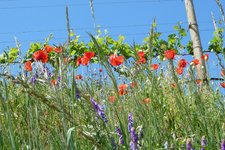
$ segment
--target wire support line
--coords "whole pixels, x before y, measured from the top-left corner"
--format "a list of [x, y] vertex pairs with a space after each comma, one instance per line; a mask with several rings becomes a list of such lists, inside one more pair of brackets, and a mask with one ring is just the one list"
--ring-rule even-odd
[[[108, 34], [109, 36], [114, 37], [121, 35], [124, 35], [125, 37], [128, 36], [147, 36], [150, 34], [146, 32], [141, 32], [139, 33], [126, 33], [112, 34]], [[25, 42], [41, 41], [45, 40], [45, 38], [41, 39], [35, 39], [31, 40], [31, 39], [24, 40], [20, 40], [20, 43]], [[205, 32], [214, 31], [214, 29], [200, 29], [199, 31]], [[0, 44], [9, 43], [15, 43], [15, 41], [0, 41]], [[176, 31], [173, 30], [170, 30], [166, 31], [161, 31], [161, 33], [172, 33]], [[54, 38], [51, 40], [63, 40], [67, 38], [65, 37], [62, 37], [58, 38]], [[80, 39], [86, 39], [90, 38], [89, 36], [85, 36], [77, 35], [80, 36]]]
[[[128, 33], [124, 36], [134, 36], [134, 35], [138, 36], [136, 35], [141, 36], [139, 35], [143, 36], [146, 35], [147, 37], [148, 33], [143, 33], [143, 32], [141, 33]], [[45, 41], [45, 38], [41, 39], [37, 39], [29, 40], [31, 39], [23, 40], [19, 40], [20, 43], [24, 42], [28, 42], [41, 41]], [[53, 36], [52, 40], [65, 40], [68, 38], [64, 37], [55, 38]], [[86, 39], [90, 38], [91, 40], [90, 36], [84, 36], [78, 35], [80, 39]], [[7, 43], [15, 43], [15, 41], [0, 41], [0, 44]], [[125, 34], [112, 34], [108, 36], [116, 37], [115, 36], [123, 35]]]
[[[62, 32], [67, 31], [66, 27], [65, 29], [60, 28], [62, 29], [51, 29], [35, 30], [19, 31], [0, 32], [0, 35], [15, 34], [25, 34], [29, 33], [44, 32]], [[122, 25], [106, 26], [102, 26], [98, 27], [101, 29], [105, 29], [122, 28], [126, 28], [143, 27], [149, 27], [152, 25], [150, 24], [131, 24], [129, 25]], [[76, 32], [76, 31], [89, 30], [94, 30], [94, 28], [92, 27], [80, 27], [72, 29], [72, 30]], [[175, 23], [170, 22], [172, 23], [160, 23], [156, 25], [159, 26], [170, 25], [174, 25], [177, 23], [173, 22]], [[198, 22], [201, 23], [212, 23], [208, 21], [201, 21], [203, 22]], [[182, 24], [188, 24], [188, 22], [184, 22], [186, 21], [182, 22]]]
[[[11, 9], [23, 9], [40, 8], [48, 8], [52, 7], [50, 8], [61, 7], [66, 7], [66, 5], [71, 6], [69, 7], [78, 6], [89, 6], [89, 3], [76, 3], [72, 4], [56, 4], [48, 5], [32, 6], [17, 6], [13, 7], [15, 6], [9, 7], [0, 7], [0, 11], [2, 8], [2, 10]], [[120, 1], [104, 2], [95, 2], [94, 5], [111, 5], [128, 4], [135, 4], [152, 3], [169, 2], [176, 1], [183, 1], [181, 0], [154, 0], [148, 1], [150, 0], [141, 0], [137, 1]]]

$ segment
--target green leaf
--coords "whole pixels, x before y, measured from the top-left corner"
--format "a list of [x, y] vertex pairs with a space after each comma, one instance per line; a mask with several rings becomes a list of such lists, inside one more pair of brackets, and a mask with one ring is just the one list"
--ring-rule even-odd
[[99, 28], [97, 31], [97, 35], [99, 35], [99, 37], [102, 33], [100, 27]]
[[183, 28], [179, 30], [179, 34], [184, 37], [185, 36], [187, 35], [185, 29], [184, 30]]
[[27, 58], [31, 58], [34, 52], [41, 49], [42, 47], [42, 43], [40, 43], [36, 42], [38, 43], [32, 43], [31, 42], [30, 47], [26, 54]]
[[71, 56], [75, 55], [76, 51], [77, 50], [73, 50], [70, 52], [70, 56]]
[[175, 28], [173, 29], [178, 31], [179, 30], [179, 26], [177, 25], [176, 25], [173, 27]]
[[152, 26], [154, 29], [157, 25], [156, 21], [154, 20], [153, 24], [152, 22]]
[[113, 44], [114, 42], [114, 41], [111, 37], [107, 36], [106, 38], [106, 42], [109, 44]]
[[118, 38], [118, 43], [121, 44], [124, 42], [125, 38], [125, 36], [120, 35]]
[[101, 45], [103, 45], [104, 41], [104, 39], [102, 38], [97, 38], [98, 43]]
[[162, 50], [166, 50], [167, 49], [167, 45], [165, 44], [161, 44], [160, 47]]
[[15, 61], [18, 56], [19, 52], [19, 49], [17, 48], [11, 48], [8, 54], [9, 58], [10, 63], [11, 62]]
[[51, 34], [46, 38], [45, 42], [46, 44], [53, 38], [53, 34]]
[[189, 41], [186, 47], [187, 47], [187, 50], [189, 54], [193, 54], [193, 42], [191, 41]]
[[76, 34], [72, 31], [74, 30], [70, 30], [70, 37], [74, 37], [75, 35]]
[[1, 54], [0, 57], [0, 63], [6, 63], [6, 61], [7, 59], [5, 54]]

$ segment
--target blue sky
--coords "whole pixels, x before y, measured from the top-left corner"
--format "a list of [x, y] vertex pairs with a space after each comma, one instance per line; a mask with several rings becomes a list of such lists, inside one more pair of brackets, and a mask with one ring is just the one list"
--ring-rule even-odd
[[[51, 43], [57, 44], [65, 42], [67, 37], [65, 8], [67, 4], [69, 8], [70, 25], [77, 35], [81, 35], [81, 40], [87, 41], [91, 39], [87, 36], [87, 32], [95, 33], [94, 24], [89, 3], [89, 0], [64, 1], [60, 0], [40, 0], [36, 1], [32, 0], [0, 0], [0, 13], [1, 23], [0, 30], [0, 52], [1, 54], [6, 47], [15, 47], [14, 36], [21, 42], [23, 54], [28, 48], [30, 42], [44, 42], [44, 39], [51, 33], [55, 36]], [[188, 29], [186, 13], [184, 2], [183, 0], [93, 0], [94, 4], [94, 9], [96, 20], [96, 24], [101, 26], [102, 30], [107, 29], [110, 35], [116, 38], [121, 34], [126, 36], [126, 42], [131, 43], [134, 41], [140, 44], [147, 35], [151, 24], [155, 17], [158, 25], [158, 31], [163, 32], [164, 37], [173, 32], [173, 26], [179, 21], [183, 22], [183, 27]], [[199, 26], [202, 43], [204, 49], [208, 49], [208, 43], [212, 37], [214, 29], [211, 17], [211, 12], [213, 12], [217, 20], [220, 19], [221, 15], [217, 6], [215, 0], [195, 0], [194, 3], [196, 13]], [[210, 70], [217, 68], [216, 71], [211, 71], [212, 75], [218, 76], [220, 71], [216, 66], [210, 66]], [[212, 56], [210, 61], [214, 62], [214, 56]], [[222, 4], [225, 5], [224, 0], [221, 0]], [[189, 33], [187, 39], [189, 38]]]
[[[69, 7], [70, 23], [76, 34], [81, 35], [81, 39], [86, 41], [90, 39], [87, 34], [87, 32], [95, 33], [93, 20], [89, 4], [89, 0], [64, 1], [60, 0], [40, 0], [36, 1], [32, 0], [0, 0], [0, 16], [1, 20], [0, 37], [0, 52], [8, 46], [11, 47], [15, 46], [14, 37], [18, 39], [22, 45], [22, 50], [25, 51], [28, 47], [30, 42], [43, 41], [51, 32], [54, 36], [53, 44], [62, 43], [66, 40], [67, 35], [66, 30], [65, 7], [67, 4]], [[184, 3], [182, 0], [104, 0], [94, 0], [94, 8], [96, 20], [96, 24], [107, 30], [115, 39], [121, 34], [126, 36], [126, 42], [134, 42], [141, 43], [149, 30], [149, 26], [152, 22], [155, 17], [158, 24], [158, 30], [163, 32], [165, 35], [170, 33], [173, 29], [173, 26], [179, 21], [184, 22], [183, 27], [187, 28], [187, 21]], [[208, 41], [211, 39], [213, 31], [213, 26], [210, 12], [212, 11], [218, 20], [221, 15], [214, 0], [207, 1], [203, 0], [196, 0], [194, 4], [198, 20], [203, 46], [206, 49], [208, 45]]]

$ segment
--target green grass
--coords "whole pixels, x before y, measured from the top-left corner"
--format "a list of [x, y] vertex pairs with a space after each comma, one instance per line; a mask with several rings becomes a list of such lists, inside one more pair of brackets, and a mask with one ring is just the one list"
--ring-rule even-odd
[[[225, 111], [224, 98], [219, 91], [214, 91], [212, 87], [208, 86], [201, 86], [197, 85], [194, 79], [188, 81], [184, 78], [172, 77], [171, 71], [164, 71], [164, 73], [149, 70], [147, 65], [133, 67], [132, 69], [128, 68], [128, 77], [121, 76], [119, 80], [117, 75], [115, 76], [110, 66], [105, 64], [106, 70], [105, 75], [108, 74], [109, 78], [105, 80], [102, 73], [98, 72], [95, 76], [83, 77], [83, 81], [74, 81], [75, 70], [65, 67], [61, 72], [61, 80], [59, 84], [55, 86], [51, 85], [50, 81], [46, 80], [42, 82], [38, 80], [33, 86], [30, 82], [30, 77], [24, 78], [18, 76], [16, 81], [11, 78], [3, 78], [0, 83], [0, 149], [101, 149], [113, 149], [111, 142], [112, 138], [114, 139], [118, 149], [129, 149], [130, 141], [130, 135], [128, 131], [128, 114], [131, 112], [134, 118], [134, 127], [137, 133], [138, 126], [142, 126], [144, 136], [139, 141], [139, 149], [164, 149], [164, 144], [168, 141], [168, 147], [175, 149], [185, 149], [187, 139], [191, 138], [192, 144], [196, 149], [200, 149], [202, 136], [206, 137], [207, 144], [206, 149], [219, 149], [221, 140], [225, 137]], [[93, 98], [96, 102], [105, 107], [104, 112], [108, 120], [105, 124], [93, 108], [89, 98]], [[128, 87], [128, 93], [122, 96], [117, 94], [117, 87], [120, 83], [124, 82], [129, 85], [129, 81], [135, 81], [136, 85], [134, 88]], [[119, 144], [119, 138], [116, 132], [116, 127], [120, 127], [125, 141], [124, 145]], [[79, 90], [81, 98], [77, 100], [75, 84]], [[114, 95], [116, 99], [114, 103], [109, 102], [108, 97]], [[150, 98], [150, 103], [146, 104], [142, 101], [146, 98]], [[176, 88], [170, 85], [176, 82]], [[135, 73], [131, 73], [135, 70], [140, 70]], [[103, 77], [99, 78], [100, 74]], [[38, 78], [43, 80], [43, 77]]]

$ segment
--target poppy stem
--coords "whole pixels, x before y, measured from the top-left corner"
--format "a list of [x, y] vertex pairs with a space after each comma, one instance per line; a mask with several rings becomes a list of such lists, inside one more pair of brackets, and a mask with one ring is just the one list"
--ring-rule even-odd
[[169, 60], [169, 67], [172, 74], [172, 77], [177, 86], [179, 92], [181, 97], [182, 97], [183, 100], [182, 91], [178, 82], [178, 78], [175, 72], [175, 68], [174, 65], [173, 60]]

